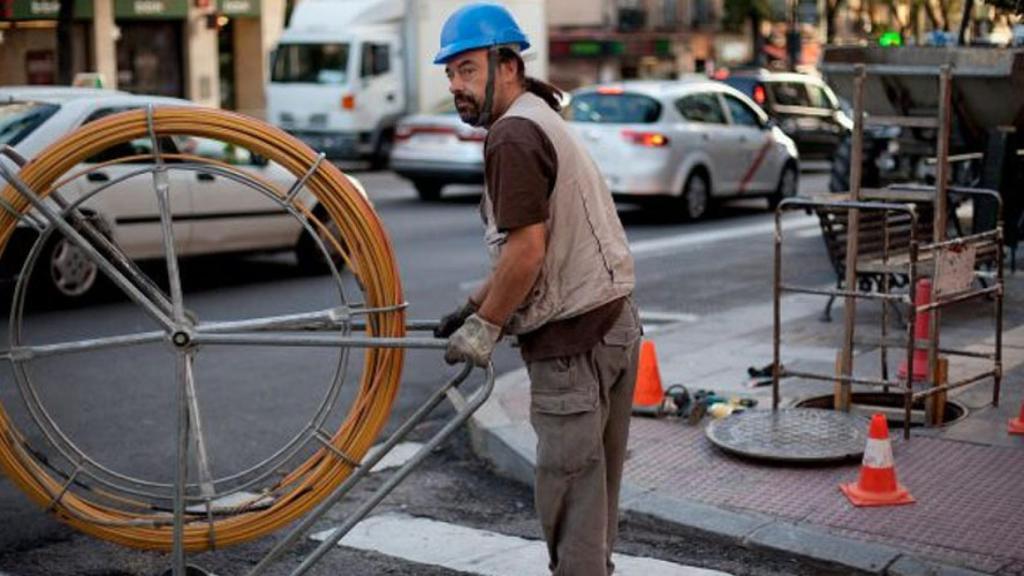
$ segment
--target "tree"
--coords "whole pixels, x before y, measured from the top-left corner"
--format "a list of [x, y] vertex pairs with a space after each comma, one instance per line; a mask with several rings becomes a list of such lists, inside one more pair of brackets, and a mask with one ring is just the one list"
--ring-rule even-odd
[[75, 0], [60, 0], [60, 6], [56, 31], [57, 73], [57, 84], [67, 86], [72, 83], [72, 27], [74, 15], [74, 6]]
[[740, 31], [746, 22], [750, 21], [753, 47], [753, 63], [760, 66], [763, 62], [763, 51], [764, 41], [761, 31], [761, 22], [770, 15], [770, 7], [769, 0], [725, 0], [724, 4], [723, 25], [726, 30], [736, 32]]
[[1018, 0], [986, 0], [986, 3], [1000, 10], [1015, 13], [1024, 17], [1024, 1]]
[[836, 33], [836, 20], [843, 0], [825, 0], [826, 42], [828, 44], [833, 43]]

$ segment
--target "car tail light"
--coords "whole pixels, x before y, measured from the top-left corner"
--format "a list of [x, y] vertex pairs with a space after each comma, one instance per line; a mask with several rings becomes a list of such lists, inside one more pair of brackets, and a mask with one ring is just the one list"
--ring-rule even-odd
[[620, 86], [602, 86], [597, 89], [597, 94], [608, 95], [620, 95], [624, 93], [624, 89]]
[[663, 134], [656, 132], [639, 131], [627, 130], [623, 130], [622, 135], [629, 142], [642, 146], [655, 148], [666, 147], [669, 143], [669, 139]]
[[351, 94], [347, 94], [342, 97], [341, 102], [341, 107], [345, 110], [353, 110], [355, 107], [355, 96]]
[[753, 96], [754, 101], [759, 105], [763, 105], [766, 100], [766, 94], [764, 86], [759, 84], [754, 87]]
[[729, 77], [730, 74], [728, 68], [719, 68], [714, 71], [712, 77], [716, 80], [720, 80], [718, 81], [724, 80]]
[[396, 129], [395, 138], [401, 140], [406, 140], [417, 134], [457, 135], [455, 129], [447, 126], [440, 126], [422, 125], [420, 126], [400, 126]]

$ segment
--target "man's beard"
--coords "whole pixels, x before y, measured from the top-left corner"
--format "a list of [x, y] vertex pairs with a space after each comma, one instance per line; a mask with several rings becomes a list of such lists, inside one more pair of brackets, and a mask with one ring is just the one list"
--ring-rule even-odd
[[455, 95], [454, 100], [457, 112], [463, 122], [472, 126], [477, 126], [480, 120], [481, 114], [481, 106], [474, 97], [468, 94]]

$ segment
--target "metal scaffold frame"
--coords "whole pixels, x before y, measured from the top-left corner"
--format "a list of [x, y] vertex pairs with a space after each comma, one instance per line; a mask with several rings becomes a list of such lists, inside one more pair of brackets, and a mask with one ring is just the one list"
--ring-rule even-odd
[[[322, 153], [286, 192], [274, 189], [240, 169], [181, 154], [173, 165], [165, 163], [154, 124], [154, 109], [150, 106], [145, 116], [154, 164], [104, 184], [71, 202], [65, 199], [56, 186], [40, 194], [0, 158], [0, 182], [7, 182], [16, 193], [0, 200], [0, 209], [38, 234], [16, 284], [11, 312], [9, 348], [0, 354], [14, 369], [16, 383], [30, 416], [62, 464], [37, 460], [34, 450], [14, 427], [7, 428], [11, 452], [33, 464], [22, 470], [32, 481], [48, 486], [48, 508], [77, 525], [173, 529], [170, 574], [184, 576], [192, 567], [186, 564], [186, 550], [199, 547], [186, 541], [186, 525], [197, 523], [207, 524], [210, 548], [217, 547], [215, 500], [262, 484], [304, 449], [314, 451], [350, 472], [330, 490], [320, 494], [306, 513], [248, 574], [260, 575], [357, 485], [388, 454], [447, 399], [455, 413], [403, 464], [291, 573], [305, 574], [487, 400], [495, 384], [492, 365], [482, 368], [483, 382], [465, 394], [461, 388], [474, 369], [468, 363], [439, 387], [373, 452], [360, 458], [341, 449], [323, 424], [337, 406], [351, 348], [445, 350], [448, 340], [423, 337], [354, 336], [353, 331], [367, 331], [380, 322], [381, 315], [404, 311], [406, 303], [376, 307], [347, 303], [340, 272], [318, 231], [325, 225], [296, 202], [296, 196], [315, 174], [322, 176]], [[273, 200], [281, 209], [300, 221], [325, 258], [342, 304], [323, 310], [234, 321], [203, 322], [185, 307], [172, 221], [167, 173], [171, 168], [232, 179]], [[100, 464], [65, 434], [43, 404], [26, 367], [37, 358], [166, 342], [176, 354], [175, 448], [174, 483], [160, 483], [129, 476]], [[216, 479], [211, 472], [193, 372], [194, 355], [203, 347], [236, 346], [336, 348], [341, 353], [332, 383], [304, 428], [275, 453], [246, 470]], [[27, 281], [44, 246], [53, 234], [60, 234], [87, 255], [107, 278], [161, 328], [153, 331], [37, 345], [22, 342]], [[131, 177], [150, 174], [159, 209], [169, 291], [167, 295], [82, 211], [82, 205], [103, 191]], [[105, 494], [104, 505], [155, 510], [170, 508], [173, 512], [131, 519], [106, 518], [99, 515], [78, 514], [67, 503], [92, 487], [95, 494]], [[242, 514], [265, 506], [259, 502], [275, 495], [265, 491], [253, 500], [235, 507]], [[433, 330], [437, 321], [408, 321], [400, 332]], [[1, 151], [16, 167], [25, 168], [25, 160], [11, 147]], [[196, 466], [197, 481], [189, 481], [189, 466]], [[15, 197], [24, 202], [23, 208], [15, 208]]]
[[[929, 401], [950, 391], [990, 378], [994, 381], [992, 404], [998, 405], [1002, 375], [1003, 273], [1003, 234], [1000, 195], [993, 191], [949, 186], [948, 180], [952, 101], [952, 67], [943, 65], [939, 74], [940, 103], [937, 118], [907, 117], [885, 117], [870, 120], [894, 125], [937, 128], [937, 174], [935, 187], [906, 186], [875, 190], [861, 190], [861, 177], [865, 114], [864, 100], [865, 68], [860, 64], [854, 74], [854, 123], [851, 168], [851, 188], [848, 198], [837, 200], [811, 199], [787, 199], [780, 204], [775, 219], [773, 294], [774, 307], [773, 350], [773, 411], [780, 408], [780, 379], [788, 377], [835, 382], [837, 387], [834, 409], [850, 412], [852, 384], [899, 391], [904, 397], [903, 436], [909, 440], [912, 407], [919, 399], [928, 402], [930, 412], [937, 403]], [[782, 280], [783, 252], [782, 213], [794, 209], [846, 211], [845, 282], [841, 289], [824, 289], [786, 284]], [[844, 298], [843, 341], [835, 373], [826, 374], [788, 369], [782, 361], [781, 299], [783, 293], [801, 293]], [[893, 273], [906, 273], [912, 294], [920, 277], [927, 276], [934, 278], [940, 253], [944, 250], [958, 250], [966, 247], [994, 252], [994, 284], [939, 296], [935, 282], [928, 302], [917, 302], [911, 294], [892, 294], [889, 279]], [[940, 345], [941, 308], [980, 298], [991, 298], [995, 328], [994, 348], [991, 353], [945, 348]], [[880, 349], [882, 378], [857, 378], [853, 372], [857, 300], [874, 300], [882, 302]], [[999, 209], [995, 229], [947, 240], [950, 193], [966, 196], [993, 198]], [[863, 289], [858, 285], [858, 261], [862, 213], [880, 213], [882, 222], [881, 285], [879, 290]], [[952, 382], [945, 382], [939, 372], [939, 354], [991, 360], [992, 368]], [[887, 222], [891, 213], [902, 213], [910, 221], [906, 263], [890, 260], [893, 250]], [[907, 320], [906, 335], [902, 342], [888, 337], [889, 305], [905, 305]], [[933, 205], [933, 236], [930, 242], [917, 236], [919, 216], [914, 204], [929, 203]], [[906, 377], [888, 377], [887, 353], [889, 347], [900, 347], [906, 350]], [[915, 350], [928, 350], [928, 377], [915, 392], [913, 367]], [[915, 322], [917, 314], [929, 314], [929, 337], [924, 340], [915, 339]]]

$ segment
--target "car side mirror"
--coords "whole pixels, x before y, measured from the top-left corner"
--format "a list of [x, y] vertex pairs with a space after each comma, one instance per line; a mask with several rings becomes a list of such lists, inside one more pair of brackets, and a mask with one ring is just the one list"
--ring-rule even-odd
[[250, 157], [252, 164], [258, 166], [263, 167], [269, 165], [269, 160], [265, 157], [255, 153], [251, 153]]

